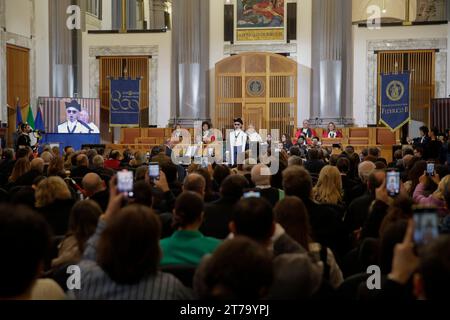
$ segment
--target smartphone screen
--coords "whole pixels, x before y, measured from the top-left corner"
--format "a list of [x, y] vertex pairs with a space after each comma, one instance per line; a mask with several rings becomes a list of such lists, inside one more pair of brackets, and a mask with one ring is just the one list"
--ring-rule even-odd
[[438, 226], [439, 220], [437, 211], [430, 209], [418, 209], [414, 211], [415, 230], [414, 231], [414, 240], [417, 245], [426, 245], [439, 236]]
[[201, 164], [201, 168], [208, 168], [209, 162], [209, 161], [208, 157], [202, 157]]
[[427, 175], [430, 176], [434, 176], [435, 166], [435, 164], [433, 163], [427, 163]]
[[395, 171], [391, 171], [386, 173], [386, 185], [387, 191], [389, 196], [394, 197], [400, 194], [400, 173]]
[[119, 192], [122, 193], [127, 194], [128, 197], [132, 197], [134, 196], [133, 189], [133, 182], [134, 184], [133, 176], [133, 172], [129, 171], [121, 171], [117, 173], [117, 187]]
[[160, 171], [159, 164], [157, 163], [150, 163], [149, 166], [149, 177], [156, 180], [159, 180], [160, 175]]
[[245, 199], [250, 198], [260, 198], [261, 196], [260, 192], [256, 192], [250, 191], [251, 192], [247, 192], [243, 194], [243, 198]]

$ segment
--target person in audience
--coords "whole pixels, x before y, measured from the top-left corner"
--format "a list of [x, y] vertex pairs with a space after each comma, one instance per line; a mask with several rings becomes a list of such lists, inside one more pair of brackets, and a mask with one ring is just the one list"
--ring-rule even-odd
[[240, 199], [243, 195], [245, 189], [248, 188], [248, 183], [245, 177], [237, 175], [230, 175], [224, 179], [221, 185], [220, 190], [221, 198], [214, 202], [205, 205], [205, 212], [202, 226], [200, 227], [200, 231], [206, 236], [212, 237], [220, 239], [224, 239], [228, 236], [229, 232], [228, 226], [231, 219], [231, 214], [234, 206]]
[[53, 268], [70, 264], [75, 264], [79, 263], [87, 242], [94, 233], [98, 223], [98, 219], [104, 212], [97, 203], [91, 200], [85, 200], [77, 203], [72, 207], [69, 220], [69, 229], [64, 239], [59, 246], [58, 255], [51, 263]]
[[202, 199], [197, 193], [191, 192], [183, 192], [177, 199], [172, 218], [172, 227], [177, 231], [169, 238], [164, 239], [160, 241], [163, 257], [162, 255], [161, 265], [176, 266], [174, 265], [195, 266], [199, 264], [204, 255], [211, 253], [220, 245], [221, 241], [217, 239], [209, 237], [205, 237], [198, 229], [202, 223], [204, 203]]
[[281, 189], [271, 187], [270, 180], [271, 182], [271, 176], [270, 169], [266, 165], [262, 164], [257, 164], [259, 165], [254, 166], [251, 172], [251, 178], [256, 188], [251, 189], [250, 191], [256, 192], [260, 194], [262, 198], [266, 199], [270, 203], [272, 207], [281, 199], [284, 197], [284, 193]]
[[103, 156], [99, 155], [96, 155], [92, 160], [92, 168], [95, 173], [102, 177], [111, 177], [114, 175], [114, 171], [113, 170], [109, 168], [105, 168], [104, 161], [105, 163]]
[[273, 278], [273, 268], [271, 256], [268, 251], [263, 248], [257, 242], [245, 237], [237, 237], [223, 243], [213, 254], [209, 260], [204, 276], [204, 291], [200, 297], [205, 300], [216, 301], [226, 301], [244, 299], [258, 300], [266, 297], [272, 284]]
[[130, 165], [131, 169], [135, 169], [143, 165], [146, 165], [147, 163], [146, 155], [145, 153], [140, 151], [136, 151], [134, 154], [134, 158], [129, 162], [129, 167]]
[[295, 165], [299, 166], [303, 166], [303, 161], [301, 157], [296, 155], [292, 155], [294, 156], [290, 156], [288, 160], [288, 166], [292, 166]]
[[[407, 171], [408, 175], [408, 179], [405, 183], [405, 189], [411, 197], [413, 194], [416, 188], [419, 183], [419, 179], [423, 174], [425, 171], [427, 167], [427, 162], [423, 160], [417, 160], [410, 168], [409, 164], [408, 167], [409, 168]], [[430, 192], [428, 184], [427, 183], [426, 189]], [[419, 159], [417, 158], [412, 158], [415, 159]]]
[[108, 160], [105, 160], [104, 163], [105, 168], [109, 168], [115, 170], [119, 170], [121, 166], [120, 156], [120, 152], [117, 150], [113, 150], [110, 155]]
[[61, 300], [65, 298], [64, 292], [54, 281], [47, 279], [39, 279], [44, 272], [43, 268], [45, 259], [50, 249], [50, 231], [48, 226], [44, 219], [33, 211], [26, 207], [20, 206], [0, 205], [0, 250], [2, 253], [2, 262], [0, 265], [0, 300]]
[[[309, 297], [318, 290], [320, 283], [320, 276], [321, 268], [306, 253], [305, 249], [288, 236], [280, 225], [276, 225], [270, 204], [264, 199], [258, 198], [248, 198], [240, 201], [236, 206], [233, 212], [233, 217], [229, 226], [233, 236], [245, 236], [255, 241], [263, 248], [269, 252], [272, 252], [274, 271], [274, 281], [269, 291], [267, 298], [276, 300], [279, 299], [300, 299]], [[199, 296], [203, 296], [205, 291], [205, 275], [210, 265], [211, 257], [206, 257], [198, 268], [194, 280], [194, 289]]]
[[375, 171], [377, 170], [371, 172], [366, 182], [367, 187], [367, 191], [361, 196], [354, 199], [350, 204], [344, 216], [343, 221], [348, 234], [356, 235], [356, 232], [359, 232], [367, 218], [369, 213], [369, 209], [371, 205], [375, 199], [375, 195], [376, 189], [380, 187], [384, 181], [385, 177], [385, 171]]
[[100, 217], [98, 225], [94, 234], [89, 240], [81, 261], [79, 265], [81, 269], [81, 290], [75, 290], [69, 291], [69, 295], [77, 299], [85, 300], [94, 299], [117, 299], [128, 300], [132, 299], [145, 300], [184, 300], [192, 297], [190, 292], [174, 276], [158, 271], [161, 255], [159, 244], [161, 229], [159, 218], [149, 208], [139, 205], [131, 205], [121, 209], [121, 205], [124, 199], [124, 195], [118, 192], [115, 185], [116, 177], [110, 182], [110, 201], [106, 213]]
[[17, 178], [16, 182], [15, 180], [15, 185], [20, 186], [30, 186], [32, 185], [34, 180], [39, 176], [43, 176], [44, 172], [44, 160], [40, 158], [36, 158], [31, 161], [30, 166], [30, 170], [24, 174]]
[[287, 134], [286, 133], [281, 136], [281, 141], [283, 145], [283, 149], [288, 152], [293, 145], [291, 139], [291, 137]]
[[347, 205], [351, 203], [351, 202], [354, 198], [352, 194], [352, 190], [357, 184], [357, 182], [351, 178], [350, 178], [349, 174], [350, 170], [350, 164], [351, 166], [350, 160], [346, 157], [344, 157], [340, 156], [336, 163], [336, 166], [340, 173], [341, 177], [343, 191], [344, 201]]
[[47, 151], [44, 151], [40, 156], [40, 158], [42, 158], [44, 162], [44, 174], [47, 175], [49, 165], [51, 161], [55, 156], [51, 153]]
[[192, 173], [187, 176], [184, 182], [183, 186], [183, 190], [184, 192], [189, 191], [195, 192], [195, 193], [199, 194], [202, 198], [203, 199], [205, 195], [206, 182], [203, 176], [197, 173]]
[[2, 158], [0, 162], [0, 186], [4, 186], [8, 181], [8, 179], [12, 172], [15, 164], [14, 155], [14, 150], [12, 149], [3, 149], [2, 156]]
[[437, 208], [441, 212], [445, 212], [445, 202], [444, 195], [446, 191], [444, 190], [450, 190], [450, 175], [445, 176], [441, 181], [439, 175], [435, 174], [432, 179], [438, 187], [431, 195], [427, 196], [425, 194], [425, 186], [429, 177], [424, 173], [419, 179], [419, 183], [415, 189], [413, 195], [413, 199], [415, 203], [419, 205]]
[[336, 138], [342, 138], [343, 136], [341, 131], [337, 129], [335, 124], [333, 123], [335, 122], [330, 122], [327, 127], [327, 130], [324, 130], [322, 137], [323, 138], [335, 139]]
[[214, 191], [213, 188], [213, 181], [210, 173], [210, 169], [208, 168], [200, 168], [195, 171], [196, 174], [202, 175], [206, 183], [205, 186], [204, 203], [209, 203], [218, 200], [220, 197], [219, 193]]
[[86, 155], [88, 158], [88, 167], [91, 169], [93, 169], [93, 159], [98, 153], [96, 149], [87, 149], [86, 151]]
[[336, 167], [327, 165], [328, 166], [323, 167], [321, 171], [316, 185], [313, 190], [314, 198], [318, 203], [331, 205], [335, 206], [339, 210], [343, 210], [346, 206], [343, 200], [343, 193], [342, 182], [339, 170]]
[[306, 161], [305, 166], [304, 164], [306, 171], [307, 169], [309, 173], [318, 175], [322, 169], [325, 165], [325, 163], [320, 159], [320, 155], [318, 150], [316, 149], [310, 149], [308, 153], [308, 161]]
[[70, 211], [74, 203], [70, 190], [64, 180], [59, 177], [54, 176], [43, 180], [38, 184], [35, 192], [36, 206], [38, 212], [43, 215], [43, 216], [49, 224], [54, 235], [57, 236], [65, 235], [68, 229], [69, 217]]
[[339, 253], [341, 254], [346, 250], [348, 245], [343, 228], [342, 221], [342, 214], [330, 206], [321, 205], [312, 200], [313, 192], [312, 179], [308, 171], [301, 167], [295, 166], [286, 169], [283, 173], [283, 188], [287, 196], [295, 196], [301, 199], [305, 205], [308, 211], [312, 233], [311, 234], [313, 240], [332, 249], [335, 254]]
[[343, 281], [343, 276], [341, 271], [335, 260], [333, 252], [328, 248], [312, 241], [308, 214], [306, 208], [301, 200], [296, 197], [287, 197], [276, 204], [274, 209], [275, 219], [285, 230], [287, 234], [293, 238], [298, 243], [309, 252], [315, 255], [316, 259], [322, 261], [325, 267], [324, 270], [324, 279], [328, 280], [332, 287], [336, 289]]
[[106, 187], [105, 183], [98, 174], [94, 173], [87, 173], [82, 180], [82, 186], [84, 191], [84, 195], [89, 199], [95, 201], [99, 205], [103, 212], [105, 212], [109, 201], [109, 193]]
[[30, 161], [26, 158], [21, 158], [16, 161], [16, 162], [13, 168], [11, 175], [8, 180], [10, 185], [10, 186], [16, 183], [17, 179], [25, 174], [31, 170], [31, 166]]
[[214, 191], [219, 191], [220, 187], [222, 183], [231, 173], [231, 172], [228, 166], [217, 164], [214, 169], [213, 174], [213, 181], [214, 179], [213, 187]]
[[60, 157], [53, 157], [50, 162], [47, 172], [47, 175], [48, 177], [53, 176], [58, 176], [64, 179], [66, 177], [66, 173], [64, 169], [64, 163], [62, 158]]
[[71, 171], [71, 176], [74, 177], [78, 177], [82, 178], [87, 174], [91, 172], [89, 168], [89, 160], [86, 154], [79, 154], [76, 158], [76, 168]]

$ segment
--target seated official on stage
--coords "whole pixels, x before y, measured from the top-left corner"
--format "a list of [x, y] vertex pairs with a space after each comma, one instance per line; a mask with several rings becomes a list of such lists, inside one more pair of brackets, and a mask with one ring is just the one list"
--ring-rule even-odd
[[207, 121], [204, 121], [202, 124], [202, 140], [204, 144], [208, 144], [215, 141], [216, 139], [213, 132], [211, 123]]
[[337, 126], [333, 123], [335, 122], [330, 122], [327, 127], [327, 130], [324, 131], [322, 135], [322, 138], [327, 138], [332, 139], [339, 138], [343, 138], [342, 132], [335, 127]]
[[308, 120], [304, 120], [303, 123], [303, 127], [297, 130], [295, 137], [297, 141], [300, 137], [300, 136], [304, 136], [307, 142], [315, 136], [317, 136], [317, 134], [315, 130], [311, 128]]

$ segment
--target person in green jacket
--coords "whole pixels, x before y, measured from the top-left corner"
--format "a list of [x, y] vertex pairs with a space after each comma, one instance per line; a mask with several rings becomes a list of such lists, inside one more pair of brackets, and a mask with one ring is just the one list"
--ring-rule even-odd
[[204, 255], [212, 253], [222, 242], [217, 239], [209, 237], [205, 237], [199, 230], [202, 223], [204, 203], [200, 196], [193, 192], [183, 192], [177, 199], [173, 213], [172, 224], [176, 231], [171, 237], [161, 240], [160, 243], [163, 255], [161, 262], [161, 266], [174, 266], [178, 265], [195, 266], [199, 264]]

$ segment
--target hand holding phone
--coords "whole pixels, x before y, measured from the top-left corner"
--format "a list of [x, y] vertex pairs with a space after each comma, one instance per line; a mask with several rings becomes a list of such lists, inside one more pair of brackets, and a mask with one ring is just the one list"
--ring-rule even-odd
[[121, 193], [125, 194], [129, 197], [133, 197], [134, 196], [133, 189], [133, 185], [134, 181], [133, 176], [133, 172], [125, 170], [124, 170], [117, 173], [117, 190]]
[[435, 174], [435, 164], [431, 162], [429, 163], [427, 163], [427, 168], [426, 172], [427, 176], [433, 177]]
[[400, 173], [396, 171], [390, 171], [386, 173], [386, 186], [387, 192], [390, 197], [395, 197], [399, 195], [400, 193]]
[[158, 163], [150, 163], [148, 173], [149, 171], [149, 177], [153, 180], [159, 180], [160, 178], [160, 168]]
[[439, 219], [437, 211], [433, 209], [429, 208], [423, 209], [415, 209], [413, 215], [415, 224], [414, 235], [414, 242], [419, 246], [426, 245], [438, 237], [439, 235], [438, 227], [439, 223]]

